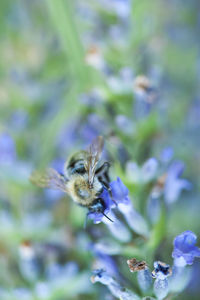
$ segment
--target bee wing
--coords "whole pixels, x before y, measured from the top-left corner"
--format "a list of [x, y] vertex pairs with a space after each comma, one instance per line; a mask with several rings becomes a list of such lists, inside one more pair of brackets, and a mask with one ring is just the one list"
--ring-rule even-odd
[[98, 136], [96, 139], [95, 138], [89, 148], [87, 161], [85, 166], [87, 173], [88, 171], [88, 176], [89, 184], [92, 185], [93, 183], [96, 167], [100, 158], [103, 148], [103, 144], [104, 144], [102, 136]]
[[67, 189], [66, 184], [67, 180], [64, 176], [60, 174], [55, 170], [51, 168], [48, 169], [42, 172], [38, 171], [34, 171], [30, 177], [30, 181], [34, 184], [40, 187], [45, 188], [50, 188], [60, 190], [64, 192], [67, 192]]

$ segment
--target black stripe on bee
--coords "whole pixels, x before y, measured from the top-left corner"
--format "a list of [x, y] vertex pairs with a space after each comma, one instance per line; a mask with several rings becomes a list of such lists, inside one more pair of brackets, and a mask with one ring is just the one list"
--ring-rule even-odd
[[86, 173], [85, 165], [84, 164], [84, 160], [80, 159], [81, 160], [72, 160], [68, 166], [67, 168], [70, 172], [72, 174], [77, 173], [82, 175]]

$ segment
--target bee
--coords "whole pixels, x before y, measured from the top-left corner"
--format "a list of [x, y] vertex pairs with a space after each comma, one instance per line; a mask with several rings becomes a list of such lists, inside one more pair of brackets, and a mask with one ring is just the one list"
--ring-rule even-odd
[[44, 172], [40, 172], [36, 171], [31, 175], [30, 180], [33, 184], [43, 188], [50, 188], [60, 190], [66, 193], [71, 197], [74, 202], [83, 207], [87, 207], [89, 211], [88, 214], [91, 212], [101, 213], [107, 218], [112, 221], [109, 217], [104, 214], [106, 208], [103, 200], [100, 196], [105, 188], [111, 195], [110, 185], [109, 187], [110, 180], [108, 172], [110, 165], [108, 162], [104, 162], [100, 167], [99, 163], [104, 144], [102, 135], [95, 138], [87, 151], [82, 150], [78, 152], [71, 156], [64, 166], [64, 175], [51, 168], [48, 169]]

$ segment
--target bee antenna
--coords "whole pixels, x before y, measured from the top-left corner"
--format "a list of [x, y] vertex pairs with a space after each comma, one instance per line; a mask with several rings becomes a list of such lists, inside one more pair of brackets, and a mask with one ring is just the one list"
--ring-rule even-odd
[[102, 212], [102, 213], [106, 218], [112, 222], [114, 221], [107, 216], [107, 215]]

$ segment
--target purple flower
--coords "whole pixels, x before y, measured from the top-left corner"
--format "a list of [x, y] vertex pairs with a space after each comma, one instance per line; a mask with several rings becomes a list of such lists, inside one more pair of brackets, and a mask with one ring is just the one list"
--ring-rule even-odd
[[121, 250], [121, 246], [118, 242], [113, 240], [114, 239], [106, 238], [104, 239], [102, 239], [97, 242], [94, 242], [96, 243], [92, 245], [94, 250], [92, 251], [103, 253], [109, 255], [114, 255], [119, 254]]
[[115, 119], [115, 122], [118, 128], [124, 133], [128, 135], [132, 135], [134, 131], [134, 125], [131, 119], [128, 118], [124, 115], [117, 115]]
[[153, 179], [154, 178], [158, 168], [158, 162], [155, 158], [151, 157], [153, 158], [148, 159], [143, 165], [141, 169], [141, 175], [143, 182], [147, 182]]
[[146, 236], [148, 236], [148, 227], [145, 220], [144, 219], [134, 208], [130, 199], [128, 195], [129, 193], [128, 189], [123, 183], [119, 177], [118, 177], [116, 181], [111, 182], [110, 184], [113, 200], [118, 204], [118, 208], [119, 210], [124, 216], [127, 222], [132, 229], [139, 234]]
[[16, 153], [15, 144], [11, 136], [6, 133], [1, 133], [0, 136], [0, 163], [12, 163], [16, 158]]
[[146, 211], [147, 209], [147, 215], [152, 224], [156, 224], [159, 219], [161, 212], [161, 202], [159, 198], [159, 195], [154, 196], [154, 192], [153, 190], [149, 197], [147, 201], [147, 206]]
[[148, 268], [148, 267], [143, 270], [138, 271], [137, 276], [138, 283], [142, 291], [147, 291], [151, 286], [152, 282], [152, 278], [151, 273]]
[[[61, 129], [59, 134], [58, 135], [56, 142], [58, 150], [62, 152], [60, 153], [66, 153], [66, 155], [70, 153], [74, 146], [77, 142], [77, 131], [79, 127], [79, 122], [80, 122], [78, 118], [74, 118], [76, 119], [71, 120]], [[57, 163], [56, 164], [57, 166]]]
[[152, 273], [152, 277], [155, 278], [160, 279], [158, 280], [163, 280], [172, 274], [172, 272], [170, 267], [171, 266], [163, 262], [159, 261], [155, 261], [154, 264], [154, 269]]
[[129, 193], [128, 189], [123, 183], [119, 177], [118, 176], [117, 180], [110, 183], [110, 187], [112, 192], [112, 196], [114, 200], [118, 203], [123, 203], [128, 204], [130, 201], [128, 194]]
[[102, 213], [94, 212], [89, 211], [87, 215], [89, 219], [92, 219], [94, 223], [94, 224], [98, 224], [102, 221], [103, 215]]
[[91, 92], [83, 94], [81, 94], [78, 100], [79, 100], [81, 104], [91, 107], [96, 107], [101, 104], [101, 103], [103, 100], [102, 96], [101, 91], [97, 89], [93, 89]]
[[88, 115], [87, 120], [84, 124], [82, 124], [80, 131], [80, 136], [84, 143], [88, 144], [88, 142], [90, 143], [91, 141], [99, 135], [102, 135], [106, 133], [108, 127], [105, 120], [101, 118], [97, 115], [93, 113]]
[[[16, 299], [27, 300], [31, 300], [32, 298], [31, 291], [27, 288], [23, 287], [20, 287], [13, 289], [13, 298]], [[8, 297], [5, 297], [5, 298], [3, 296], [2, 299], [4, 298], [5, 299]]]
[[177, 266], [184, 266], [187, 264], [191, 265], [192, 264], [195, 257], [200, 257], [200, 248], [199, 248], [196, 246], [195, 246], [197, 238], [195, 234], [191, 231], [187, 230], [189, 231], [186, 231], [177, 236], [174, 240], [174, 249], [172, 253], [172, 257], [174, 258], [174, 264]]
[[99, 282], [107, 286], [111, 293], [111, 294], [117, 298], [125, 300], [139, 300], [140, 298], [135, 294], [131, 291], [123, 287], [103, 269], [96, 269], [98, 270], [94, 270], [93, 273], [94, 274], [91, 278], [92, 283], [94, 283]]
[[115, 0], [110, 2], [112, 3], [114, 9], [119, 17], [126, 19], [128, 18], [130, 11], [130, 1], [128, 0]]
[[163, 163], [169, 163], [173, 156], [173, 149], [171, 147], [167, 147], [163, 149], [160, 155], [160, 158]]
[[[93, 212], [89, 212], [88, 215], [89, 218], [92, 219], [95, 224], [102, 222], [107, 225], [108, 228], [114, 237], [122, 242], [127, 242], [131, 240], [131, 236], [130, 232], [123, 222], [120, 221], [111, 210], [112, 206], [116, 205], [114, 204], [113, 200], [117, 201], [125, 201], [126, 203], [131, 200], [128, 197], [128, 190], [119, 178], [115, 181], [111, 182], [110, 187], [111, 185], [113, 187], [112, 192], [113, 201], [110, 196], [108, 191], [105, 188], [100, 196], [103, 200], [106, 208], [104, 212], [104, 216], [102, 213]], [[109, 221], [112, 220], [113, 222]]]
[[95, 246], [93, 248], [95, 256], [96, 256], [95, 263], [94, 262], [95, 269], [105, 269], [109, 275], [117, 277], [116, 276], [118, 275], [118, 271], [117, 266], [112, 256], [110, 256], [102, 252], [98, 251], [96, 251]]
[[58, 158], [54, 159], [51, 163], [51, 167], [53, 168], [60, 173], [63, 174], [64, 170], [64, 166], [65, 162], [64, 160], [60, 158]]
[[158, 161], [154, 158], [153, 157], [144, 162], [144, 163], [140, 168], [137, 164], [137, 163], [131, 161], [127, 163], [126, 168], [126, 172], [129, 179], [134, 182], [139, 184], [148, 182], [155, 178], [158, 168]]
[[72, 277], [76, 276], [76, 275], [78, 272], [78, 266], [75, 262], [71, 261], [63, 265], [59, 264], [55, 262], [50, 263], [47, 267], [45, 274], [47, 278], [47, 280], [57, 282], [61, 280], [65, 280], [66, 281]]
[[17, 109], [19, 110], [15, 110], [11, 116], [11, 118], [9, 120], [9, 124], [10, 128], [14, 128], [16, 133], [16, 131], [20, 131], [24, 129], [25, 129], [26, 125], [27, 127], [28, 119], [28, 115], [26, 111], [22, 109]]
[[[100, 198], [103, 200], [105, 207], [104, 214], [107, 215], [107, 214], [110, 210], [114, 203], [110, 197], [109, 192], [105, 189], [104, 189], [101, 195], [100, 194]], [[104, 216], [102, 213], [89, 211], [88, 216], [91, 220], [92, 219], [95, 224], [97, 224], [101, 222]], [[111, 222], [110, 220], [109, 222]]]
[[165, 199], [167, 203], [171, 203], [175, 202], [178, 198], [180, 194], [183, 189], [189, 190], [191, 187], [191, 183], [185, 179], [178, 178], [182, 173], [184, 169], [184, 165], [182, 162], [176, 161], [178, 162], [174, 162], [170, 167], [168, 171], [167, 177], [164, 189], [164, 193]]
[[172, 271], [172, 275], [169, 280], [169, 284], [170, 292], [173, 293], [179, 293], [183, 291], [185, 289], [189, 282], [190, 282], [190, 284], [195, 281], [194, 278], [191, 278], [191, 274], [192, 268], [179, 267], [174, 265], [173, 266]]
[[132, 236], [129, 230], [125, 224], [116, 217], [115, 214], [110, 211], [108, 215], [108, 217], [114, 222], [112, 222], [105, 217], [105, 215], [103, 219], [102, 218], [103, 223], [107, 225], [107, 227], [110, 231], [113, 236], [117, 239], [122, 242], [130, 242]]
[[163, 262], [159, 261], [155, 261], [154, 264], [154, 269], [152, 273], [152, 277], [156, 279], [154, 283], [154, 292], [158, 299], [164, 299], [168, 293], [169, 291], [169, 287], [168, 278], [166, 278], [172, 274], [172, 273], [171, 269], [169, 265]]
[[154, 283], [154, 293], [159, 300], [164, 299], [167, 295], [169, 291], [169, 286], [168, 279], [166, 278], [163, 280], [161, 280], [157, 278]]

